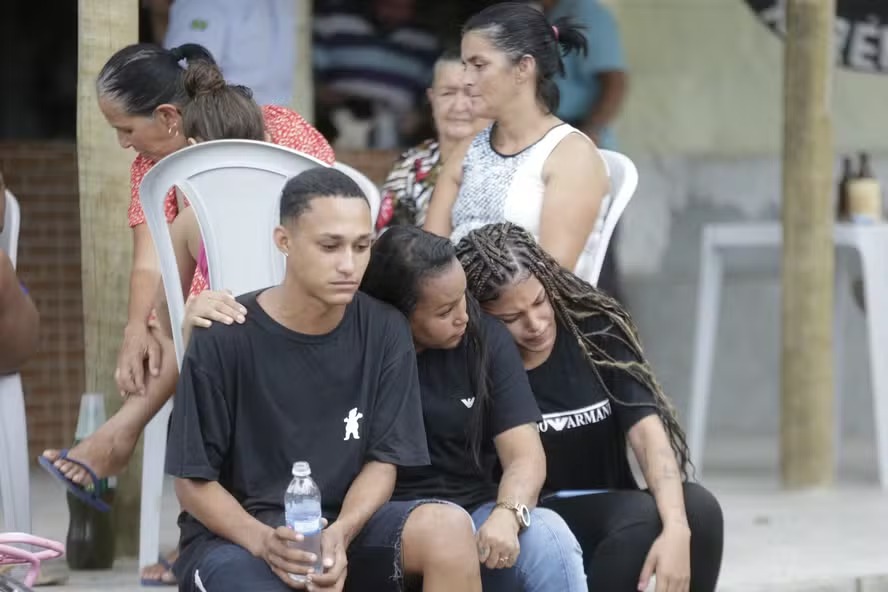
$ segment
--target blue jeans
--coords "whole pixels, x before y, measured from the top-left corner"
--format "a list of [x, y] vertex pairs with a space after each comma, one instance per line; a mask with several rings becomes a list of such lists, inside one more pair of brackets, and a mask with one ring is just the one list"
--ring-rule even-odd
[[[531, 526], [519, 535], [520, 553], [513, 568], [492, 570], [482, 566], [482, 581], [484, 592], [514, 592], [522, 590], [526, 592], [588, 592], [582, 552], [579, 543], [564, 520], [554, 511], [544, 508], [537, 508], [531, 511]], [[476, 530], [486, 521], [496, 502], [491, 502], [481, 506], [471, 514]]]

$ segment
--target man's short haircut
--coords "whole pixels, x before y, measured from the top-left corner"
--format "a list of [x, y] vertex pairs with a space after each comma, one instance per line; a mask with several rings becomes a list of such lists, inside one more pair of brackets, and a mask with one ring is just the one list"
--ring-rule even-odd
[[287, 181], [283, 188], [280, 203], [280, 217], [281, 223], [297, 220], [309, 207], [312, 200], [316, 198], [327, 197], [337, 197], [361, 199], [369, 205], [369, 201], [357, 183], [344, 173], [338, 170], [327, 167], [317, 167], [305, 171]]

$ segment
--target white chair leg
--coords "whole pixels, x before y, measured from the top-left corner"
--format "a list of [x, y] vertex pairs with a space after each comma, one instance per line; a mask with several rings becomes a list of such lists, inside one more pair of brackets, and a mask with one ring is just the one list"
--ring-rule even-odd
[[167, 402], [148, 424], [144, 432], [140, 530], [139, 564], [140, 568], [156, 563], [159, 553], [159, 539], [161, 507], [162, 503], [164, 466], [168, 421], [172, 408], [172, 402]]
[[879, 479], [882, 489], [888, 490], [888, 365], [885, 361], [888, 357], [888, 310], [884, 307], [888, 300], [888, 267], [880, 262], [885, 255], [882, 243], [875, 242], [864, 244], [861, 254], [870, 356], [869, 360], [871, 376]]
[[703, 239], [701, 243], [701, 264], [698, 291], [697, 316], [689, 412], [688, 443], [692, 459], [698, 476], [702, 475], [702, 466], [704, 455], [704, 446], [711, 379], [720, 309], [720, 295], [723, 278], [723, 266], [720, 255], [708, 239], [704, 231]]
[[845, 335], [844, 331], [850, 303], [851, 283], [851, 276], [849, 266], [850, 262], [846, 253], [837, 248], [835, 262], [834, 302], [833, 331], [834, 379], [834, 450], [836, 467], [841, 463], [843, 443], [843, 425], [844, 371]]
[[0, 377], [0, 499], [2, 499], [2, 509], [4, 530], [9, 531], [31, 533], [30, 492], [27, 431], [24, 400], [21, 380], [19, 374], [14, 374]]

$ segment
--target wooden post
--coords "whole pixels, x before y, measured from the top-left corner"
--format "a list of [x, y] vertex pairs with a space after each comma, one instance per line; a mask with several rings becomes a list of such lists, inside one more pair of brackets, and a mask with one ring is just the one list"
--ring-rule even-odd
[[791, 487], [824, 486], [834, 480], [832, 315], [833, 311], [834, 251], [833, 237], [834, 211], [832, 199], [833, 183], [833, 141], [830, 105], [833, 61], [832, 42], [835, 0], [787, 0], [787, 27], [784, 68], [783, 222], [782, 361], [781, 466], [784, 485]]
[[[84, 321], [86, 391], [105, 394], [108, 416], [120, 407], [120, 398], [113, 376], [127, 314], [128, 280], [132, 249], [132, 236], [126, 222], [130, 191], [128, 170], [134, 154], [122, 149], [97, 106], [95, 82], [101, 67], [116, 50], [138, 40], [138, 3], [115, 0], [79, 0], [77, 132], [81, 226], [81, 251]], [[118, 487], [114, 507], [118, 555], [134, 555], [138, 545], [140, 496], [141, 452], [137, 450], [129, 469], [118, 477]]]
[[292, 108], [310, 123], [314, 123], [314, 85], [312, 61], [312, 2], [308, 0], [292, 0], [294, 4], [294, 23], [295, 27], [294, 48], [296, 55]]

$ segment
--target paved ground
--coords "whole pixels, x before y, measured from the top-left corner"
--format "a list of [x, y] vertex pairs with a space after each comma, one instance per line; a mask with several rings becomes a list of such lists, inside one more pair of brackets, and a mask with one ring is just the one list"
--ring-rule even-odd
[[[724, 508], [727, 536], [724, 562], [719, 590], [725, 592], [888, 592], [888, 494], [877, 490], [871, 468], [846, 467], [844, 478], [836, 488], [823, 491], [788, 492], [780, 490], [767, 462], [760, 462], [752, 467], [738, 460], [746, 457], [746, 451], [756, 452], [755, 444], [748, 442], [744, 445], [723, 443], [721, 449], [714, 447], [717, 468], [708, 467], [704, 482], [716, 493]], [[36, 510], [35, 533], [64, 540], [67, 523], [67, 510], [61, 488], [52, 483], [42, 472], [34, 472], [32, 480]], [[71, 574], [67, 585], [53, 589], [59, 592], [132, 592], [139, 590], [135, 560], [120, 560], [112, 572]], [[163, 543], [168, 547], [175, 543], [175, 500], [169, 490], [164, 503]]]

